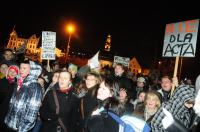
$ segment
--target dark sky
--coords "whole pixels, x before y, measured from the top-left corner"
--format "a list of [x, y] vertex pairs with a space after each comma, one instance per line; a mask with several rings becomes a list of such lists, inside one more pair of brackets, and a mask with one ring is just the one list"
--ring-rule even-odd
[[[57, 32], [57, 47], [64, 49], [68, 40], [68, 34], [64, 33], [64, 25], [69, 22], [74, 22], [77, 27], [77, 31], [72, 37], [71, 46], [74, 51], [91, 52], [89, 53], [95, 54], [98, 50], [103, 48], [108, 34], [111, 34], [112, 38], [112, 45], [111, 50], [118, 55], [132, 58], [135, 56], [143, 67], [150, 67], [152, 64], [154, 59], [161, 56], [164, 36], [165, 24], [170, 23], [200, 18], [200, 15], [198, 9], [195, 5], [199, 5], [191, 1], [188, 3], [180, 5], [173, 2], [167, 1], [160, 3], [156, 2], [154, 3], [142, 1], [139, 3], [132, 3], [125, 1], [113, 2], [104, 1], [91, 3], [86, 1], [82, 2], [60, 2], [56, 1], [54, 2], [42, 1], [44, 2], [36, 1], [27, 1], [29, 2], [1, 3], [0, 14], [0, 43], [3, 44], [7, 43], [9, 35], [15, 25], [16, 30], [19, 36], [29, 38], [32, 34], [36, 34], [38, 37], [41, 36], [41, 32], [47, 30]], [[193, 67], [188, 69], [194, 69], [196, 67], [200, 66], [197, 60], [199, 58], [199, 42], [197, 45], [196, 58], [184, 59], [191, 62], [185, 62], [193, 65]]]

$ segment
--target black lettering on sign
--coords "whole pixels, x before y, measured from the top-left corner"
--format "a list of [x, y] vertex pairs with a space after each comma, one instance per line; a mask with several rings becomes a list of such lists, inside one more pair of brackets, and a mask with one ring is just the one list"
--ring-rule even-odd
[[42, 58], [54, 58], [54, 54], [42, 54]]
[[181, 34], [177, 34], [177, 38], [175, 35], [170, 35], [169, 43], [170, 41], [170, 43], [177, 42], [191, 42], [193, 35], [192, 33], [188, 33], [186, 34], [182, 37], [181, 38]]
[[165, 51], [164, 52], [164, 56], [166, 56], [166, 54], [170, 53], [170, 56], [178, 55], [179, 54], [181, 56], [185, 56], [186, 54], [194, 56], [195, 52], [194, 54], [194, 49], [192, 43], [188, 44], [189, 43], [184, 43], [182, 44], [176, 44], [172, 47], [171, 48], [171, 44], [168, 44]]
[[175, 42], [176, 38], [175, 35], [170, 35], [170, 41], [168, 42], [172, 43]]
[[192, 33], [188, 33], [184, 35], [180, 34], [174, 35], [175, 34], [170, 35], [169, 42], [167, 45], [167, 46], [164, 52], [164, 55], [165, 57], [167, 53], [168, 55], [169, 56], [173, 56], [177, 55], [182, 56], [189, 55], [194, 56], [195, 53], [194, 48], [191, 42], [193, 37], [193, 34]]
[[192, 44], [190, 43], [188, 47], [186, 49], [183, 54], [183, 56], [187, 54], [190, 54], [194, 55], [194, 49]]

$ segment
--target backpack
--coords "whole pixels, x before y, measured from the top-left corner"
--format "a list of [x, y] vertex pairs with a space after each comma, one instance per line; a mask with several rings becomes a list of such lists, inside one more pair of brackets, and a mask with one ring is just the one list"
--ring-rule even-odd
[[121, 118], [115, 114], [110, 112], [107, 113], [115, 120], [115, 121], [119, 123], [119, 132], [149, 132], [151, 131], [150, 127], [146, 124], [146, 122], [141, 119], [138, 118], [133, 116], [127, 115], [122, 116]]

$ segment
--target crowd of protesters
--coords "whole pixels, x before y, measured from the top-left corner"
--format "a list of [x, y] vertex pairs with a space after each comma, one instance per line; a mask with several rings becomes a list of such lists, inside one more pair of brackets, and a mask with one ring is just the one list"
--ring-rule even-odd
[[[195, 85], [192, 85], [191, 81], [185, 82], [178, 81], [178, 78], [173, 78], [168, 75], [162, 75], [157, 81], [153, 80], [148, 76], [137, 76], [129, 75], [126, 67], [119, 63], [112, 68], [106, 67], [95, 69], [87, 65], [80, 67], [71, 63], [61, 66], [59, 62], [55, 61], [50, 68], [39, 63], [26, 58], [19, 61], [11, 49], [7, 49], [3, 52], [0, 64], [0, 131], [7, 132], [118, 132], [120, 128], [119, 123], [110, 115], [113, 114], [119, 117], [126, 115], [136, 117], [147, 123], [153, 132], [171, 131], [184, 131], [189, 132], [198, 131], [199, 128], [200, 104], [200, 77], [197, 78]], [[174, 84], [175, 90], [171, 91]]]

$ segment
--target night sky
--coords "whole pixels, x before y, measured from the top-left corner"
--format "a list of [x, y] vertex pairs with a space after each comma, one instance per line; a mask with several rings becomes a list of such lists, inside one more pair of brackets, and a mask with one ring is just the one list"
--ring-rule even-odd
[[[68, 34], [64, 32], [65, 23], [74, 22], [77, 28], [75, 34], [73, 34], [71, 42], [72, 50], [78, 52], [84, 52], [94, 54], [100, 49], [103, 49], [108, 34], [110, 34], [112, 38], [112, 42], [111, 51], [117, 55], [131, 58], [135, 56], [138, 60], [142, 67], [151, 67], [154, 60], [161, 57], [163, 45], [165, 26], [168, 23], [176, 22], [195, 19], [200, 19], [200, 14], [198, 8], [194, 2], [183, 4], [182, 5], [173, 3], [169, 1], [157, 3], [144, 2], [136, 3], [131, 3], [126, 1], [114, 2], [103, 1], [101, 2], [93, 2], [93, 3], [85, 1], [80, 3], [76, 2], [52, 2], [28, 1], [30, 2], [6, 3], [1, 3], [0, 14], [0, 41], [1, 45], [7, 44], [10, 33], [15, 25], [15, 29], [20, 37], [28, 38], [33, 34], [41, 37], [41, 31], [55, 31], [57, 34], [57, 48], [65, 48], [68, 40]], [[187, 58], [183, 60], [184, 75], [197, 76], [199, 73], [198, 67], [200, 66], [199, 62], [200, 56], [199, 50], [200, 46], [198, 39], [196, 54], [196, 58]]]

